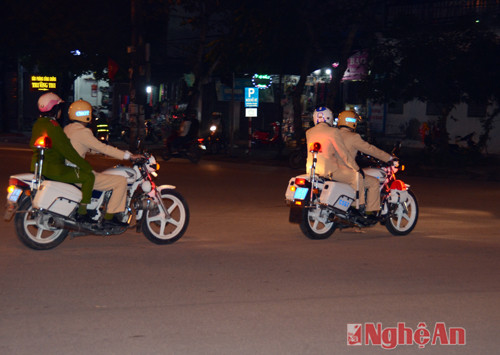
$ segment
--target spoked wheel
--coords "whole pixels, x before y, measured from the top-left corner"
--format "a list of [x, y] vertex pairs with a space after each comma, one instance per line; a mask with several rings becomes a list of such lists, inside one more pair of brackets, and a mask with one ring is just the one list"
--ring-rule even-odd
[[311, 208], [304, 208], [302, 222], [300, 223], [300, 227], [303, 233], [309, 238], [315, 240], [327, 239], [332, 235], [336, 228], [336, 226], [334, 222], [328, 220], [328, 214], [325, 210], [320, 208], [316, 206], [317, 207]]
[[170, 189], [166, 189], [156, 193], [159, 199], [157, 206], [147, 211], [145, 217], [142, 227], [143, 232], [147, 239], [157, 244], [170, 244], [175, 242], [181, 238], [188, 227], [190, 214], [188, 206], [181, 194], [174, 190]]
[[396, 205], [394, 210], [389, 212], [389, 216], [385, 224], [386, 227], [391, 234], [400, 236], [409, 234], [413, 230], [416, 225], [418, 218], [418, 204], [415, 195], [410, 191], [408, 191], [408, 196], [407, 200]]
[[15, 223], [16, 234], [23, 244], [35, 250], [45, 250], [54, 248], [64, 241], [69, 232], [68, 230], [51, 228], [48, 224], [48, 220], [51, 216], [43, 215], [37, 215], [33, 209], [31, 202], [31, 199], [27, 198], [20, 203], [19, 210], [21, 212], [16, 213], [14, 221]]

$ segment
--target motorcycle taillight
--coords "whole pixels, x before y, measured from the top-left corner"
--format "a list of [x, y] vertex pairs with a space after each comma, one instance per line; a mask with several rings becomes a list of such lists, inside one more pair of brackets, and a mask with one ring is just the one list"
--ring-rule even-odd
[[304, 178], [296, 178], [295, 181], [295, 185], [300, 186], [306, 186], [307, 182], [308, 181]]
[[9, 178], [9, 185], [13, 185], [16, 186], [23, 188], [29, 188], [29, 185], [21, 180], [20, 180], [17, 178], [11, 178], [13, 177]]

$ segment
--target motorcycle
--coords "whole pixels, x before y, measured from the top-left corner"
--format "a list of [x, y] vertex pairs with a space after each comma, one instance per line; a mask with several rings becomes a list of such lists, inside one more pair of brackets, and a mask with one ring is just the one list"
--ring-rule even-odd
[[257, 148], [259, 147], [270, 146], [281, 142], [280, 133], [280, 122], [272, 122], [270, 131], [265, 131], [257, 130], [252, 133], [251, 138], [251, 144]]
[[172, 158], [185, 158], [196, 164], [202, 158], [203, 152], [207, 149], [203, 143], [203, 139], [199, 138], [195, 138], [183, 143], [178, 147], [177, 151], [173, 151], [171, 145], [168, 140], [164, 148], [161, 153], [162, 158], [166, 161]]
[[[129, 228], [135, 227], [136, 232], [142, 232], [147, 239], [156, 244], [172, 244], [183, 236], [188, 226], [190, 215], [188, 205], [180, 193], [175, 190], [175, 186], [169, 185], [156, 186], [153, 180], [157, 175], [159, 167], [154, 157], [145, 151], [141, 159], [134, 161], [132, 167], [118, 166], [105, 170], [103, 173], [126, 177], [128, 186], [125, 212], [119, 215], [119, 221], [129, 223], [128, 227], [116, 226], [106, 226], [103, 222], [106, 206], [113, 191], [93, 191], [91, 202], [87, 207], [89, 215], [94, 223], [77, 222], [76, 218], [78, 206], [82, 196], [80, 189], [74, 185], [45, 179], [42, 174], [45, 151], [51, 148], [51, 141], [49, 137], [41, 137], [35, 144], [40, 153], [35, 168], [35, 173], [24, 173], [10, 176], [7, 199], [7, 204], [4, 219], [9, 222], [14, 215], [15, 231], [21, 242], [32, 249], [43, 250], [54, 248], [63, 242], [71, 231], [71, 236], [98, 235], [106, 236], [122, 234]], [[136, 224], [131, 224], [134, 218]]]
[[363, 169], [365, 175], [373, 176], [380, 182], [381, 210], [375, 222], [361, 214], [357, 208], [358, 202], [356, 192], [347, 184], [316, 175], [317, 155], [321, 148], [320, 143], [313, 143], [311, 151], [313, 155], [313, 162], [310, 173], [297, 176], [290, 179], [285, 194], [286, 202], [290, 207], [289, 222], [300, 224], [300, 229], [308, 238], [317, 240], [329, 238], [336, 228], [342, 229], [355, 227], [362, 228], [373, 226], [377, 223], [384, 225], [391, 234], [400, 236], [409, 234], [415, 227], [418, 219], [418, 205], [417, 200], [413, 192], [409, 190], [410, 185], [406, 184], [401, 180], [396, 179], [396, 173], [399, 169], [399, 164], [385, 163], [369, 158], [369, 165]]
[[213, 116], [211, 122], [209, 130], [210, 132], [202, 141], [206, 148], [206, 152], [209, 154], [223, 154], [227, 152], [228, 145], [222, 133], [222, 123], [221, 114], [215, 112], [211, 115]]

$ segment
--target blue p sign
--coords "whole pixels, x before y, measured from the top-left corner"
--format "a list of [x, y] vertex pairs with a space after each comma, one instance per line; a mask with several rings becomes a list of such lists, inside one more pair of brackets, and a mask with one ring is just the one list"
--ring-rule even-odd
[[259, 91], [257, 88], [253, 87], [246, 87], [245, 90], [245, 107], [258, 107], [259, 97]]

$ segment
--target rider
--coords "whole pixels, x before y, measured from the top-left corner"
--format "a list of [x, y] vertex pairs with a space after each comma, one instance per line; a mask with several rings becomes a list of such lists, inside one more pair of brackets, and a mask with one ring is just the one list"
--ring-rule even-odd
[[[355, 132], [357, 125], [361, 118], [355, 111], [342, 111], [338, 117], [338, 125], [340, 133], [346, 148], [347, 155], [354, 159], [359, 151], [363, 153], [374, 157], [382, 161], [387, 162], [392, 160], [397, 161], [396, 158], [363, 140], [359, 134]], [[379, 183], [376, 178], [368, 175], [364, 175], [359, 169], [363, 176], [363, 187], [360, 192], [360, 200], [364, 201], [365, 197], [361, 198], [362, 194], [364, 197], [364, 189], [367, 188], [366, 201], [366, 215], [370, 218], [375, 219], [380, 207], [380, 198]], [[350, 182], [351, 185], [356, 182], [354, 176]]]
[[[36, 162], [38, 161], [39, 153], [38, 149], [34, 146], [37, 139], [43, 136], [50, 137], [52, 144], [52, 148], [46, 151], [41, 174], [50, 179], [67, 183], [80, 183], [81, 187], [82, 197], [76, 218], [79, 222], [84, 222], [91, 223], [92, 221], [87, 212], [87, 204], [90, 203], [95, 178], [90, 164], [82, 158], [72, 146], [70, 141], [57, 121], [61, 116], [61, 103], [64, 101], [56, 94], [50, 92], [42, 95], [38, 101], [38, 108], [40, 112], [40, 116], [33, 126], [30, 146], [34, 152], [31, 165], [31, 170], [34, 171]], [[74, 167], [70, 167], [65, 164], [65, 159], [74, 164]]]
[[[87, 102], [83, 100], [78, 100], [70, 105], [68, 113], [69, 117], [72, 122], [63, 129], [70, 140], [74, 148], [83, 159], [87, 153], [92, 151], [106, 155], [116, 159], [124, 160], [133, 159], [140, 159], [142, 155], [134, 155], [127, 151], [123, 151], [109, 145], [103, 143], [94, 137], [91, 129], [86, 126], [92, 121], [92, 106]], [[106, 213], [104, 217], [104, 224], [111, 226], [127, 226], [128, 224], [120, 221], [115, 214], [125, 211], [127, 191], [127, 182], [125, 177], [116, 175], [94, 172], [95, 176], [94, 189], [103, 191], [108, 190], [113, 191], [108, 203]]]
[[173, 153], [182, 148], [186, 145], [185, 144], [192, 141], [198, 137], [199, 126], [199, 122], [197, 116], [196, 110], [189, 110], [189, 111], [182, 121], [176, 136], [173, 140], [171, 144]]
[[[332, 111], [326, 107], [318, 107], [313, 114], [313, 121], [315, 126], [306, 131], [307, 146], [310, 147], [313, 143], [317, 142], [321, 144], [321, 149], [317, 156], [316, 173], [321, 176], [333, 178], [338, 181], [347, 182], [346, 176], [354, 176], [359, 169], [354, 158], [350, 155], [346, 154], [347, 150], [337, 128], [333, 127], [334, 119]], [[312, 166], [313, 159], [313, 155], [309, 150], [306, 168], [309, 173]]]

